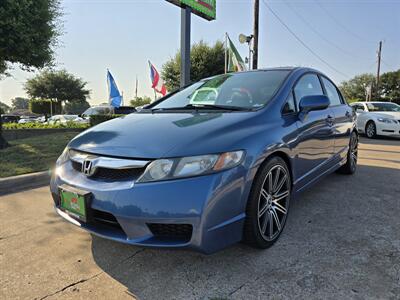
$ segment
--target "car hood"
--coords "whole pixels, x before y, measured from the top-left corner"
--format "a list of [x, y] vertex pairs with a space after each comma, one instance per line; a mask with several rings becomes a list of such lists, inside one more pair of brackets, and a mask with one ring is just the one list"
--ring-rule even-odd
[[102, 123], [80, 134], [70, 142], [69, 147], [86, 152], [111, 156], [138, 158], [153, 158], [186, 156], [237, 150], [236, 142], [248, 134], [251, 129], [253, 133], [257, 122], [252, 122], [259, 114], [255, 112], [239, 112], [211, 113], [135, 113]]
[[388, 118], [393, 119], [400, 120], [400, 112], [369, 112], [376, 117], [383, 118]]

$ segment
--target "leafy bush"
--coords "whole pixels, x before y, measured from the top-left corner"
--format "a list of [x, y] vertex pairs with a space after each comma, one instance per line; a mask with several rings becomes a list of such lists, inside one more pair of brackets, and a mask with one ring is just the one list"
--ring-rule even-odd
[[354, 102], [358, 102], [361, 100], [354, 98], [347, 98], [346, 101], [349, 105], [350, 104]]
[[85, 100], [83, 101], [70, 101], [65, 104], [64, 109], [63, 109], [66, 114], [82, 114], [86, 109], [90, 108], [90, 104]]
[[69, 128], [84, 129], [89, 127], [89, 124], [83, 124], [72, 122], [68, 122], [64, 124], [62, 123], [51, 124], [41, 123], [27, 123], [23, 124], [13, 123], [9, 123], [3, 124], [3, 129], [7, 130], [16, 129], [56, 129]]
[[94, 126], [106, 121], [123, 116], [123, 115], [114, 114], [112, 115], [94, 115], [90, 116], [90, 126]]
[[16, 129], [60, 129], [64, 128], [79, 129], [85, 129], [89, 127], [94, 126], [103, 122], [116, 118], [120, 117], [125, 115], [116, 114], [111, 115], [94, 115], [90, 117], [90, 124], [85, 124], [73, 122], [61, 123], [50, 124], [44, 123], [27, 123], [23, 124], [13, 123], [9, 123], [3, 124], [3, 129], [7, 130]]

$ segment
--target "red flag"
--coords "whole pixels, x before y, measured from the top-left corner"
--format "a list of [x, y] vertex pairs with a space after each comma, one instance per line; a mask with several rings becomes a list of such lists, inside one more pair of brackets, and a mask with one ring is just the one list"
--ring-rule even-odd
[[161, 77], [159, 73], [156, 69], [151, 63], [149, 60], [150, 72], [150, 74], [152, 83], [152, 87], [156, 92], [161, 93], [164, 97], [167, 93], [167, 90]]

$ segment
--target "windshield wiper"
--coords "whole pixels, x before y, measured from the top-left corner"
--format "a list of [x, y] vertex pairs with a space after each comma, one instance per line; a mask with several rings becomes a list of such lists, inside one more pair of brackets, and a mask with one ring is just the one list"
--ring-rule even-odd
[[230, 106], [213, 104], [201, 104], [195, 105], [191, 104], [187, 104], [187, 105], [180, 107], [157, 108], [151, 109], [152, 112], [159, 111], [181, 110], [191, 110], [189, 109], [200, 110], [202, 109], [207, 110], [215, 110], [236, 111], [246, 111], [250, 110], [250, 108], [234, 106]]

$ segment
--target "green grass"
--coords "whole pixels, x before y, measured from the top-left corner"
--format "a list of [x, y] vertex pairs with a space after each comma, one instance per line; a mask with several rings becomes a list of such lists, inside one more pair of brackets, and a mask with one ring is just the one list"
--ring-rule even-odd
[[53, 166], [67, 144], [79, 132], [69, 132], [65, 133], [57, 133], [23, 139], [15, 140], [8, 143], [12, 146], [0, 151], [0, 178], [47, 170]]

